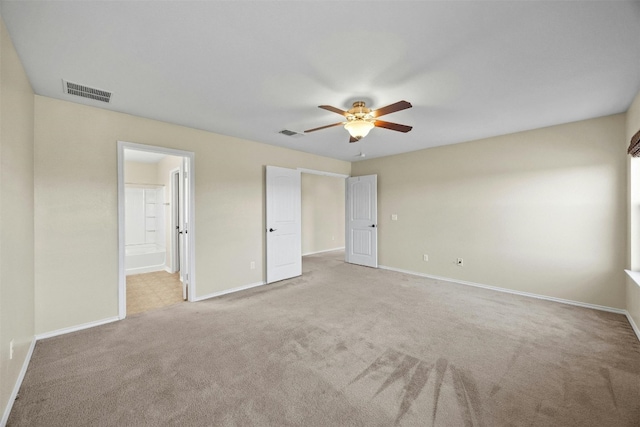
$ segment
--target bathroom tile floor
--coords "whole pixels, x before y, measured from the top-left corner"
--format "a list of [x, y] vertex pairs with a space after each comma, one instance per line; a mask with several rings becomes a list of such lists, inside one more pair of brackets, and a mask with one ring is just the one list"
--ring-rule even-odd
[[149, 273], [126, 276], [127, 307], [127, 315], [140, 313], [178, 303], [183, 301], [182, 296], [182, 285], [179, 278], [179, 273], [172, 274], [164, 271]]

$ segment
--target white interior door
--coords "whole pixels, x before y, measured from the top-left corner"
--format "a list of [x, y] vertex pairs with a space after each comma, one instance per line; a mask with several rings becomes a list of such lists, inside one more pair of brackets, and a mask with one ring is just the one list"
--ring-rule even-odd
[[171, 261], [171, 271], [174, 273], [180, 273], [180, 230], [181, 226], [180, 217], [180, 176], [180, 169], [177, 169], [171, 172], [171, 223], [170, 227]]
[[180, 226], [179, 233], [180, 277], [182, 283], [183, 299], [188, 300], [189, 288], [189, 245], [189, 197], [190, 191], [189, 187], [190, 183], [188, 178], [189, 174], [188, 170], [189, 162], [188, 158], [183, 158], [183, 164], [181, 173], [182, 177], [179, 188], [179, 222]]
[[377, 268], [378, 264], [377, 255], [377, 174], [358, 177], [351, 177], [346, 179], [346, 227], [345, 258], [346, 262]]
[[270, 166], [266, 166], [266, 221], [267, 283], [270, 283], [301, 275], [302, 271], [301, 236], [301, 178], [300, 171]]

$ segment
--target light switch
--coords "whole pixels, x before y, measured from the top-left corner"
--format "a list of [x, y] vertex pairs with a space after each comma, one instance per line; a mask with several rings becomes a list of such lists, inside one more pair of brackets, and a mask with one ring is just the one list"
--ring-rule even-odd
[[397, 221], [398, 217], [397, 214], [392, 214], [391, 216], [391, 220], [393, 221]]

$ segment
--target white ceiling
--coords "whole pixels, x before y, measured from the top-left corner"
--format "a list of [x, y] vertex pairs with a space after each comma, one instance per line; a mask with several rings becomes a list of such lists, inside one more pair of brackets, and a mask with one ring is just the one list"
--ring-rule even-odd
[[[601, 116], [626, 111], [640, 88], [640, 3], [616, 1], [568, 2], [480, 1], [460, 2], [378, 1], [374, 2], [304, 1], [119, 2], [75, 1], [2, 1], [1, 13], [36, 94], [43, 95], [350, 161], [361, 159], [355, 155], [365, 153], [366, 159]], [[415, 127], [406, 134], [376, 128], [362, 141], [349, 145], [347, 132], [339, 126], [294, 138], [277, 133], [283, 129], [299, 131], [341, 121], [341, 116], [316, 108], [323, 103], [347, 110], [354, 100], [364, 100], [375, 109], [403, 99], [412, 103], [414, 108], [385, 116], [385, 120]], [[62, 94], [62, 79], [114, 92], [111, 105]]]

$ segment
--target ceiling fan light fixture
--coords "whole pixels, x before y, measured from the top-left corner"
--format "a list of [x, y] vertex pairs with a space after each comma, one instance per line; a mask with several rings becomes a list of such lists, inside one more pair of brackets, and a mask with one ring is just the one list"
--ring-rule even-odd
[[355, 119], [347, 122], [344, 126], [351, 136], [357, 140], [364, 138], [374, 126], [375, 126], [373, 122], [360, 119]]
[[365, 137], [373, 127], [378, 127], [405, 133], [410, 132], [413, 127], [385, 121], [377, 119], [382, 116], [413, 107], [410, 103], [403, 100], [375, 110], [367, 108], [364, 101], [355, 101], [352, 108], [346, 111], [329, 105], [320, 105], [319, 108], [338, 114], [346, 118], [346, 122], [344, 121], [303, 131], [306, 133], [312, 132], [341, 125], [350, 133], [349, 144], [358, 141]]

